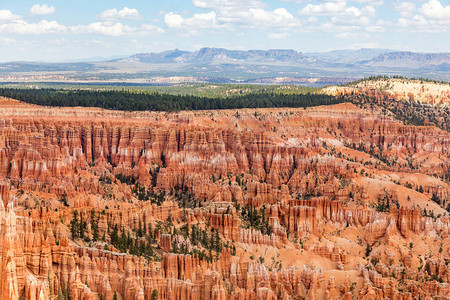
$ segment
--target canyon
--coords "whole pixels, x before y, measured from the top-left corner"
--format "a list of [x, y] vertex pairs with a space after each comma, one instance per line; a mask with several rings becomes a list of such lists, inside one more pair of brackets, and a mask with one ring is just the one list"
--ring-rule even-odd
[[[450, 132], [436, 127], [405, 124], [377, 110], [367, 110], [350, 103], [304, 108], [271, 108], [170, 112], [128, 112], [89, 108], [53, 108], [27, 104], [8, 98], [0, 98], [0, 299], [366, 299], [448, 299], [450, 292]], [[440, 98], [426, 96], [425, 103], [448, 105], [449, 93], [439, 89]], [[356, 91], [342, 88], [329, 93], [350, 93]]]

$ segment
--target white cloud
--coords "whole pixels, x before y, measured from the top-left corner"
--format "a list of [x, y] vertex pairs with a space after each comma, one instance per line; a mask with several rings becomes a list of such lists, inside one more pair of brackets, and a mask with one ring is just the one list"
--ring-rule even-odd
[[408, 19], [406, 18], [399, 18], [397, 25], [402, 31], [411, 32], [423, 32], [432, 33], [445, 32], [449, 32], [450, 28], [450, 20], [431, 20], [421, 15], [416, 15], [413, 17]]
[[115, 8], [109, 10], [103, 11], [99, 16], [98, 14], [98, 19], [105, 21], [129, 20], [137, 20], [142, 19], [142, 15], [139, 13], [137, 9], [125, 7], [123, 9], [119, 10]]
[[385, 32], [387, 27], [393, 27], [394, 25], [394, 23], [390, 21], [382, 20], [378, 20], [375, 24], [371, 25], [370, 25], [365, 28], [366, 32], [374, 33], [381, 32]]
[[[294, 26], [299, 24], [298, 20], [285, 8], [277, 8], [273, 10], [266, 10], [267, 5], [259, 0], [193, 0], [194, 7], [210, 10], [208, 13], [214, 13], [215, 15], [214, 21], [216, 26], [229, 27], [236, 25], [251, 27], [273, 27]], [[168, 23], [180, 21], [180, 15], [172, 13], [169, 17]]]
[[140, 30], [141, 30], [141, 34], [147, 34], [160, 33], [158, 34], [164, 33], [164, 30], [161, 28], [154, 25], [148, 24], [142, 24]]
[[315, 4], [307, 4], [300, 12], [301, 15], [330, 15], [343, 12], [347, 7], [345, 2], [325, 2], [327, 3]]
[[356, 0], [356, 2], [370, 5], [375, 6], [380, 6], [384, 4], [384, 1], [382, 0]]
[[412, 14], [404, 15], [398, 19], [397, 23], [397, 27], [402, 31], [411, 32], [425, 32], [429, 33], [448, 32], [450, 31], [450, 5], [444, 7], [439, 1], [435, 0], [430, 0], [422, 5], [417, 11], [417, 14]]
[[399, 2], [394, 5], [394, 9], [398, 12], [399, 12], [400, 16], [405, 17], [411, 17], [416, 10], [417, 9], [414, 3], [410, 2]]
[[366, 43], [359, 43], [353, 44], [349, 46], [349, 49], [356, 50], [363, 48], [378, 48], [382, 47], [376, 42], [370, 42]]
[[245, 11], [240, 11], [231, 13], [217, 12], [216, 19], [220, 25], [227, 27], [228, 26], [236, 25], [248, 27], [261, 27], [265, 28], [270, 27], [289, 27], [294, 26], [298, 24], [298, 20], [296, 20], [294, 16], [284, 8], [279, 8], [272, 11], [268, 11], [263, 9], [257, 8], [252, 8]]
[[338, 33], [335, 35], [337, 38], [344, 39], [361, 39], [368, 38], [369, 36], [369, 35], [365, 33], [355, 32], [340, 32], [342, 33]]
[[[355, 0], [353, 1], [348, 1], [350, 2], [354, 2], [362, 4], [366, 4], [376, 6], [380, 6], [384, 4], [384, 1], [382, 0]], [[280, 1], [286, 2], [303, 3], [307, 2], [311, 2], [311, 0], [282, 0]], [[323, 0], [318, 0], [318, 2], [347, 2], [347, 0], [329, 0], [321, 1]]]
[[347, 24], [342, 24], [338, 26], [334, 23], [330, 22], [324, 22], [326, 23], [322, 23], [317, 27], [315, 27], [311, 29], [312, 31], [329, 32], [355, 32], [359, 30], [361, 28], [357, 25]]
[[246, 11], [241, 11], [234, 13], [228, 13], [212, 11], [207, 13], [198, 13], [189, 18], [184, 18], [179, 14], [172, 12], [169, 13], [164, 16], [164, 23], [170, 28], [174, 28], [183, 29], [189, 31], [194, 29], [207, 28], [217, 28], [219, 27], [228, 28], [232, 25], [236, 25], [252, 27], [287, 27], [296, 25], [298, 22], [291, 13], [284, 8], [280, 8], [270, 11], [258, 8], [252, 8]]
[[215, 12], [210, 12], [208, 13], [203, 13], [205, 14], [200, 13], [194, 14], [192, 18], [189, 18], [184, 21], [184, 24], [189, 27], [194, 27], [198, 28], [199, 27], [212, 26], [216, 25], [217, 21], [216, 20], [216, 16]]
[[67, 28], [65, 25], [62, 25], [54, 21], [41, 20], [40, 22], [36, 23], [28, 23], [22, 20], [18, 20], [10, 23], [0, 25], [0, 32], [4, 33], [19, 34], [39, 34], [37, 35], [43, 34], [62, 33], [66, 32]]
[[370, 23], [370, 19], [364, 16], [358, 16], [351, 17], [341, 16], [339, 17], [334, 17], [330, 18], [330, 20], [335, 26], [349, 25], [368, 26]]
[[119, 22], [115, 23], [107, 22], [95, 22], [90, 24], [86, 25], [71, 26], [70, 29], [72, 32], [80, 34], [93, 34], [116, 37], [126, 35], [136, 34], [137, 35], [145, 35], [155, 33], [163, 33], [164, 31], [160, 28], [156, 26], [148, 24], [144, 24], [139, 27], [134, 27], [123, 24]]
[[384, 32], [386, 31], [386, 28], [382, 26], [376, 25], [372, 26], [368, 26], [366, 27], [366, 31], [371, 33]]
[[179, 29], [183, 28], [189, 31], [194, 30], [197, 28], [203, 28], [216, 27], [217, 25], [216, 16], [215, 12], [203, 13], [205, 14], [198, 13], [189, 18], [184, 18], [180, 15], [172, 12], [168, 12], [164, 17], [164, 21], [166, 25], [170, 28], [175, 28]]
[[324, 3], [318, 4], [307, 4], [298, 14], [302, 15], [330, 16], [335, 17], [356, 18], [361, 16], [372, 17], [376, 15], [376, 10], [374, 6], [370, 5], [365, 6], [360, 9], [354, 6], [347, 6], [347, 1], [337, 2], [331, 2], [329, 1]]
[[168, 12], [164, 17], [164, 21], [166, 25], [170, 28], [181, 28], [183, 24], [184, 20], [184, 19], [181, 15], [173, 13], [174, 12]]
[[[354, 25], [359, 26], [367, 26], [371, 25], [373, 16], [374, 18], [377, 12], [375, 7], [371, 5], [367, 5], [360, 8], [353, 6], [348, 6], [346, 1], [342, 1], [338, 0], [333, 2], [329, 1], [318, 4], [308, 4], [299, 11], [299, 15], [306, 16], [321, 16], [328, 17], [329, 22], [336, 27], [335, 31], [343, 32], [341, 26], [350, 26]], [[362, 3], [372, 3], [374, 1], [359, 1]], [[328, 26], [326, 22], [320, 26]], [[360, 28], [356, 28], [357, 31]]]
[[272, 11], [268, 11], [261, 9], [250, 9], [250, 13], [253, 14], [249, 20], [251, 25], [262, 26], [275, 26], [273, 27], [282, 26], [294, 26], [297, 22], [293, 15], [284, 8], [278, 8]]
[[107, 24], [103, 22], [96, 22], [86, 25], [80, 25], [71, 27], [72, 32], [79, 33], [96, 34], [108, 36], [120, 36], [133, 31], [133, 29], [129, 26], [121, 24], [122, 23]]
[[[109, 36], [118, 36], [135, 34], [136, 35], [143, 35], [163, 33], [163, 29], [151, 24], [142, 24], [137, 27], [128, 26], [111, 20], [115, 18], [129, 19], [141, 17], [136, 9], [130, 9], [126, 8], [119, 11], [115, 10], [106, 11], [102, 13], [102, 17], [108, 20], [95, 22], [85, 25], [84, 24], [72, 26], [62, 25], [55, 21], [42, 20], [37, 23], [29, 23], [20, 16], [14, 15], [10, 10], [0, 10], [0, 33], [32, 35], [51, 34], [67, 34], [71, 33], [82, 34], [95, 34]], [[32, 8], [32, 13], [39, 14], [49, 13], [54, 9], [45, 5], [34, 5]]]
[[178, 35], [182, 37], [188, 37], [199, 36], [200, 34], [201, 33], [197, 30], [193, 29], [194, 30], [183, 31], [185, 32], [180, 32]]
[[0, 24], [6, 22], [11, 21], [18, 20], [22, 19], [22, 17], [17, 15], [14, 15], [10, 10], [6, 10], [2, 9], [4, 10], [0, 10]]
[[317, 17], [313, 16], [310, 17], [304, 22], [309, 23], [317, 23], [319, 21]]
[[376, 15], [376, 10], [373, 6], [369, 5], [362, 8], [362, 13], [368, 16], [373, 17]]
[[428, 24], [427, 20], [424, 18], [420, 16], [417, 15], [412, 18], [414, 19], [399, 18], [398, 23], [399, 26], [404, 27], [412, 27], [417, 25], [420, 26], [427, 26]]
[[56, 9], [52, 6], [48, 6], [47, 4], [38, 5], [40, 4], [36, 4], [32, 6], [30, 10], [30, 13], [34, 15], [44, 15], [51, 14], [55, 13]]
[[66, 44], [68, 41], [66, 39], [62, 38], [57, 38], [55, 39], [51, 39], [45, 40], [45, 42], [47, 45], [56, 46], [60, 46]]
[[12, 44], [16, 43], [16, 40], [10, 38], [2, 37], [0, 35], [0, 43], [3, 44]]
[[289, 33], [270, 33], [269, 35], [268, 33], [268, 38], [273, 39], [285, 39], [291, 36], [290, 35]]
[[440, 1], [435, 0], [431, 0], [426, 3], [422, 5], [422, 6], [419, 10], [423, 15], [431, 19], [442, 20], [450, 20], [450, 5], [448, 5], [444, 7], [440, 2]]
[[199, 8], [209, 9], [219, 11], [237, 11], [242, 10], [240, 11], [258, 8], [262, 8], [267, 7], [259, 0], [243, 0], [245, 1], [239, 0], [193, 0], [193, 5]]

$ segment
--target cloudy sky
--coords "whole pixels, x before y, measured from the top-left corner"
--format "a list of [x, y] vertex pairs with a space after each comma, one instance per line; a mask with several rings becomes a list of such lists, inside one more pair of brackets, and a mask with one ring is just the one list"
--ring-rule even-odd
[[428, 52], [450, 52], [450, 0], [356, 0], [352, 1], [338, 0], [315, 1], [303, 0], [129, 0], [58, 0], [41, 2], [25, 0], [0, 0], [0, 61], [27, 60], [57, 61], [96, 57], [111, 57], [119, 55], [128, 55], [140, 52], [157, 52], [169, 49], [195, 50], [201, 47], [222, 47], [230, 49], [271, 49], [275, 48], [292, 49], [304, 52], [325, 51], [339, 49], [381, 48]]

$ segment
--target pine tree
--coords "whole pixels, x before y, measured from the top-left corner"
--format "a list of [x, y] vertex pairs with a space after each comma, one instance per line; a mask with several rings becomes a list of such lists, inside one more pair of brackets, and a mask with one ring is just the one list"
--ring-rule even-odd
[[432, 201], [439, 205], [441, 204], [441, 201], [438, 196], [434, 193], [433, 192], [431, 199]]
[[159, 293], [158, 290], [154, 289], [152, 292], [151, 296], [151, 300], [158, 300]]
[[99, 217], [96, 218], [95, 213], [94, 207], [91, 212], [91, 220], [90, 220], [92, 232], [93, 232], [93, 240], [96, 241], [99, 239], [99, 235], [98, 226]]
[[114, 226], [113, 232], [111, 234], [111, 243], [116, 247], [118, 247], [119, 239], [118, 230], [118, 226], [116, 223]]
[[79, 230], [79, 237], [83, 239], [85, 236], [85, 231], [87, 227], [87, 222], [82, 220], [82, 218], [80, 214], [80, 219], [78, 228]]
[[120, 239], [119, 246], [122, 251], [122, 252], [126, 252], [126, 251], [128, 247], [128, 239], [125, 233], [125, 230], [123, 226]]
[[220, 236], [218, 230], [215, 231], [214, 240], [214, 249], [217, 253], [221, 253], [222, 249], [222, 245]]
[[138, 237], [142, 237], [143, 233], [142, 228], [142, 224], [141, 220], [139, 220], [139, 224], [138, 231], [137, 233]]
[[79, 231], [78, 210], [75, 210], [73, 213], [73, 217], [70, 223], [70, 228], [72, 236], [72, 239], [74, 239], [78, 237], [79, 235]]

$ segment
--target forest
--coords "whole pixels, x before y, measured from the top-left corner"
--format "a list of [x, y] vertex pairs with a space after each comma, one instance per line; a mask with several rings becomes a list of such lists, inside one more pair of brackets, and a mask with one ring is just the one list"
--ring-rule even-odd
[[173, 95], [155, 92], [120, 90], [105, 90], [99, 91], [85, 90], [39, 89], [0, 88], [0, 96], [8, 97], [28, 103], [46, 106], [69, 107], [98, 107], [108, 109], [128, 111], [169, 111], [192, 110], [223, 109], [255, 108], [278, 107], [305, 107], [336, 104], [347, 101], [342, 97], [336, 97], [323, 94], [308, 93], [302, 94], [297, 94], [270, 92], [247, 93], [247, 94], [224, 97], [204, 97], [189, 95]]

